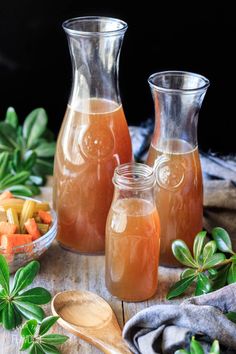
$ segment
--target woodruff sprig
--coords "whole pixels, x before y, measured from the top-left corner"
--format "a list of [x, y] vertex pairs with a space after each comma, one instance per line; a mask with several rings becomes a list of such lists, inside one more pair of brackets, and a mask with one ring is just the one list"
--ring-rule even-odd
[[[200, 342], [195, 339], [195, 337], [192, 337], [190, 344], [190, 346], [189, 351], [185, 349], [176, 350], [174, 354], [204, 354], [205, 352]], [[220, 348], [218, 340], [215, 340], [212, 344], [212, 345], [210, 349], [209, 354], [220, 354]]]
[[40, 266], [38, 261], [33, 261], [18, 270], [15, 274], [12, 286], [10, 286], [10, 274], [9, 267], [3, 255], [0, 255], [0, 321], [5, 329], [10, 330], [18, 327], [21, 323], [23, 318], [30, 319], [35, 319], [41, 322], [45, 316], [43, 309], [39, 305], [47, 304], [51, 299], [51, 295], [45, 288], [38, 287], [23, 291], [26, 288], [32, 283], [38, 272]]
[[232, 244], [228, 233], [223, 228], [217, 227], [212, 230], [212, 240], [206, 242], [207, 231], [202, 231], [197, 234], [194, 241], [193, 250], [193, 256], [184, 241], [180, 240], [175, 240], [172, 244], [172, 251], [176, 259], [182, 264], [188, 267], [181, 273], [180, 280], [172, 286], [167, 295], [167, 299], [171, 299], [182, 294], [194, 283], [196, 284], [195, 291], [196, 296], [208, 293], [229, 284], [236, 282], [236, 253], [232, 248]]
[[22, 328], [21, 333], [22, 338], [23, 336], [23, 343], [20, 350], [23, 351], [29, 351], [30, 354], [57, 354], [61, 353], [57, 348], [57, 346], [62, 344], [70, 338], [67, 336], [53, 333], [51, 334], [46, 334], [50, 329], [57, 321], [59, 317], [55, 316], [49, 316], [44, 319], [40, 325], [35, 319], [27, 321]]
[[5, 120], [0, 121], [0, 192], [7, 189], [18, 195], [31, 196], [39, 194], [40, 192], [39, 186], [45, 184], [46, 176], [52, 174], [53, 166], [53, 162], [55, 151], [55, 143], [53, 133], [47, 127], [48, 120], [46, 112], [43, 108], [38, 108], [29, 113], [21, 126], [19, 120], [14, 108], [9, 107], [6, 113]]

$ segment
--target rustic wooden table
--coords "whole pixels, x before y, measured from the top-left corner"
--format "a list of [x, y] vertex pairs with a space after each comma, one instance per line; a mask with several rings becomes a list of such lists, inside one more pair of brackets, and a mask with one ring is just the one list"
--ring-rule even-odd
[[[129, 303], [121, 301], [111, 296], [105, 287], [104, 274], [104, 256], [84, 256], [68, 252], [59, 247], [56, 241], [55, 241], [40, 261], [41, 265], [40, 272], [35, 281], [33, 286], [42, 286], [46, 288], [54, 295], [58, 292], [65, 290], [74, 290], [79, 289], [92, 291], [103, 297], [110, 304], [116, 315], [120, 325], [122, 328], [126, 321], [139, 311], [149, 306], [165, 301], [166, 294], [171, 285], [178, 279], [180, 273], [180, 269], [171, 269], [159, 267], [159, 282], [157, 294], [151, 299], [147, 301], [138, 303]], [[74, 336], [69, 334], [63, 329], [57, 325], [53, 328], [55, 332], [69, 335], [70, 339], [60, 348], [63, 354], [75, 354], [80, 353], [82, 354], [97, 353], [101, 352], [85, 342]], [[21, 342], [19, 332], [19, 330], [9, 332], [0, 327], [0, 354], [15, 354], [19, 352]], [[51, 201], [51, 188], [43, 187], [41, 199]], [[51, 314], [50, 305], [44, 307], [47, 314]]]

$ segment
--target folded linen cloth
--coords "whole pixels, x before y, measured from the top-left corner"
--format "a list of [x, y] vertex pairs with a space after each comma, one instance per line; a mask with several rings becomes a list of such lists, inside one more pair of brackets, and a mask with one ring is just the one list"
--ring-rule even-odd
[[193, 334], [203, 344], [205, 349], [209, 348], [211, 342], [215, 339], [219, 340], [221, 348], [221, 353], [236, 353], [236, 324], [227, 319], [224, 313], [231, 311], [236, 311], [236, 284], [232, 284], [212, 293], [189, 299], [184, 301], [181, 305], [161, 304], [155, 305], [139, 312], [126, 323], [123, 332], [123, 336], [132, 352], [136, 354], [157, 354], [155, 353], [171, 354], [181, 348], [188, 348], [190, 340]]

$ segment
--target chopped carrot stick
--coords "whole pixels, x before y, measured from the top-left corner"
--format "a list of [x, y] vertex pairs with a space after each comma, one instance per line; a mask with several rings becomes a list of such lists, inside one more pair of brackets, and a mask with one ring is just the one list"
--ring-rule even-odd
[[[14, 247], [21, 246], [23, 246], [32, 242], [32, 236], [28, 234], [10, 234], [6, 235], [2, 235], [1, 238], [1, 246], [6, 250], [6, 254], [10, 254], [20, 252], [22, 252], [22, 248], [19, 250], [14, 250]], [[33, 245], [27, 245], [29, 246], [25, 246], [23, 251], [26, 252], [31, 252], [33, 249]]]
[[25, 228], [27, 231], [32, 237], [32, 239], [33, 241], [39, 238], [41, 235], [35, 220], [34, 218], [29, 218], [24, 224]]
[[0, 195], [0, 200], [9, 199], [9, 198], [13, 198], [13, 196], [11, 192], [9, 191], [5, 191], [1, 194]]
[[1, 221], [0, 224], [0, 235], [7, 234], [12, 234], [16, 233], [17, 229], [17, 225], [13, 224], [11, 224], [8, 222]]
[[41, 219], [43, 223], [48, 224], [50, 225], [52, 221], [52, 217], [51, 214], [50, 214], [47, 212], [43, 210], [39, 210], [38, 213], [38, 214]]

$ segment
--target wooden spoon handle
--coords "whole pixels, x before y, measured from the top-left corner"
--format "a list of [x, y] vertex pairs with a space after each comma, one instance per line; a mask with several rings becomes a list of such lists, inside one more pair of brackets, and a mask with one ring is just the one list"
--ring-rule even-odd
[[122, 339], [117, 339], [117, 341], [113, 343], [102, 342], [99, 341], [95, 343], [94, 344], [101, 350], [106, 354], [131, 354], [131, 352], [128, 348], [125, 343]]

